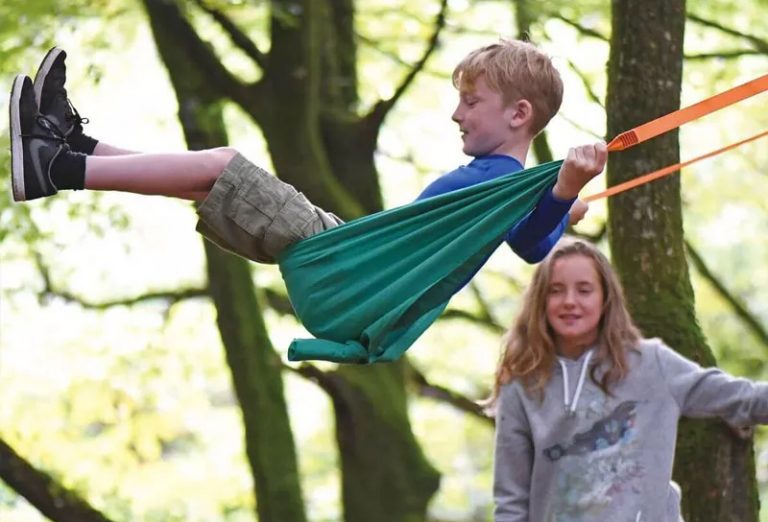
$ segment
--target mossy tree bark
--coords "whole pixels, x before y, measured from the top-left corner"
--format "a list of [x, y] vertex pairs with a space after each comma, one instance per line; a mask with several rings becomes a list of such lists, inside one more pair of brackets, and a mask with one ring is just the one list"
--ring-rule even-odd
[[[391, 99], [381, 101], [365, 114], [358, 113], [356, 46], [353, 29], [354, 7], [353, 0], [275, 0], [271, 2], [270, 53], [262, 53], [225, 14], [201, 4], [263, 72], [258, 82], [245, 83], [230, 73], [188, 20], [184, 10], [194, 6], [165, 0], [144, 0], [162, 53], [180, 99], [180, 116], [191, 147], [208, 147], [222, 144], [223, 129], [217, 129], [216, 101], [232, 99], [262, 128], [278, 176], [300, 189], [317, 205], [348, 219], [383, 208], [374, 159], [378, 133], [385, 118], [424, 61], [409, 74]], [[334, 405], [342, 473], [342, 492], [345, 521], [415, 522], [426, 519], [426, 506], [439, 485], [439, 474], [426, 460], [412, 432], [407, 412], [403, 362], [362, 367], [346, 366], [324, 375], [322, 387], [330, 394]], [[247, 438], [253, 437], [254, 453], [248, 450], [252, 468], [265, 464], [258, 448], [263, 441], [259, 422], [285, 410], [279, 378], [278, 359], [271, 350], [256, 299], [245, 287], [251, 286], [240, 260], [220, 259], [207, 247], [211, 288], [219, 315], [219, 324], [243, 410]], [[266, 494], [279, 501], [279, 494], [256, 479], [259, 515]], [[443, 22], [445, 1], [425, 57], [431, 52]], [[296, 460], [286, 447], [275, 458]], [[288, 489], [293, 489], [292, 501], [300, 496], [298, 486], [290, 482]], [[281, 473], [292, 481], [292, 472], [286, 466]], [[279, 517], [260, 520], [299, 520]], [[274, 412], [266, 418], [260, 411]], [[259, 382], [273, 380], [271, 386]], [[288, 426], [281, 433], [290, 434]]]
[[[631, 312], [646, 336], [656, 336], [681, 353], [705, 366], [715, 365], [715, 360], [696, 321], [693, 292], [685, 257], [679, 175], [675, 174], [610, 199], [608, 228], [613, 262], [625, 287]], [[683, 57], [683, 41], [686, 9], [684, 0], [658, 0], [641, 2], [614, 0], [607, 100], [608, 135], [612, 136], [679, 108]], [[752, 444], [738, 439], [719, 421], [683, 421], [680, 427], [674, 477], [682, 485], [684, 517], [688, 522], [757, 520], [758, 504]], [[671, 132], [647, 143], [609, 156], [608, 185], [614, 185], [636, 176], [679, 161], [678, 132]]]
[[[284, 396], [280, 357], [273, 348], [262, 315], [263, 310], [252, 277], [251, 268], [246, 260], [223, 251], [209, 242], [205, 242], [209, 288], [217, 314], [217, 322], [233, 381], [233, 385], [243, 416], [246, 454], [252, 471], [258, 518], [262, 522], [304, 522], [306, 518], [302, 497], [294, 442]], [[145, 2], [158, 50], [169, 72], [179, 105], [179, 116], [189, 149], [196, 150], [226, 145], [228, 140], [221, 112], [221, 95], [211, 88], [204, 75], [186, 56], [184, 48], [165, 30], [165, 22], [177, 12], [152, 2]]]

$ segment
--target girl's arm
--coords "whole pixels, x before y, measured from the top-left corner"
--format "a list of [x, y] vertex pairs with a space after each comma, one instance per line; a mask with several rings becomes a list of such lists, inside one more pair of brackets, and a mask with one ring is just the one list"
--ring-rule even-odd
[[494, 522], [528, 522], [530, 487], [533, 464], [533, 454], [531, 432], [516, 387], [512, 385], [507, 385], [502, 388], [497, 404], [495, 448], [494, 457]]
[[746, 426], [756, 424], [768, 424], [768, 383], [754, 382], [747, 379], [734, 377], [716, 368], [704, 368], [667, 347], [659, 342], [657, 354], [660, 371], [681, 410], [681, 414], [690, 417], [720, 417], [733, 426]]

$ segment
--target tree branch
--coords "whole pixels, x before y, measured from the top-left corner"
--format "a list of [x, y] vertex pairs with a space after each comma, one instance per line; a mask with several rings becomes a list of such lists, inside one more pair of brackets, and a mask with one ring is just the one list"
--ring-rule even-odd
[[692, 61], [697, 61], [713, 59], [734, 59], [746, 56], [762, 55], [766, 54], [765, 52], [756, 50], [734, 50], [730, 51], [725, 51], [706, 53], [685, 55], [685, 60]]
[[415, 385], [417, 393], [421, 396], [448, 404], [461, 411], [467, 413], [476, 418], [490, 425], [494, 425], [494, 419], [485, 414], [482, 407], [475, 401], [470, 399], [463, 395], [441, 386], [430, 383], [424, 374], [409, 362], [410, 381]]
[[222, 28], [229, 36], [233, 43], [259, 66], [263, 69], [266, 67], [267, 55], [260, 51], [253, 41], [242, 31], [237, 26], [226, 14], [210, 6], [203, 0], [195, 0], [198, 6], [212, 17]]
[[739, 318], [750, 331], [757, 337], [758, 341], [762, 343], [767, 350], [768, 348], [768, 332], [758, 319], [750, 312], [742, 301], [726, 288], [725, 284], [722, 282], [713, 274], [695, 248], [686, 239], [685, 247], [692, 262], [701, 276], [711, 284], [718, 294], [722, 298], [728, 303]]
[[492, 313], [491, 308], [481, 291], [475, 280], [472, 280], [469, 284], [469, 288], [480, 307], [481, 313], [480, 318], [484, 320], [489, 324], [499, 324]]
[[605, 106], [602, 100], [595, 92], [592, 88], [591, 82], [584, 72], [580, 70], [572, 60], [568, 59], [567, 62], [570, 68], [579, 78], [590, 100], [595, 103], [603, 109], [605, 109]]
[[437, 46], [441, 32], [445, 25], [448, 4], [448, 0], [441, 0], [441, 5], [440, 10], [435, 20], [434, 29], [421, 58], [411, 69], [397, 89], [392, 97], [387, 100], [383, 100], [376, 104], [372, 110], [365, 119], [369, 128], [378, 128], [381, 124], [390, 110], [391, 110], [413, 81], [418, 73], [423, 69], [427, 61]]
[[309, 363], [304, 362], [298, 366], [293, 366], [286, 364], [282, 365], [283, 369], [289, 371], [306, 379], [316, 384], [328, 394], [332, 397], [338, 393], [338, 386], [332, 374], [324, 371]]
[[[396, 53], [385, 50], [378, 46], [376, 41], [358, 33], [356, 35], [356, 39], [375, 51], [391, 60], [399, 65], [410, 68], [414, 65], [406, 61], [396, 54]], [[422, 72], [441, 79], [451, 79], [450, 75], [440, 72], [423, 68]]]
[[242, 83], [223, 66], [210, 45], [199, 38], [197, 33], [187, 18], [183, 15], [175, 1], [159, 0], [143, 0], [149, 15], [150, 23], [160, 25], [156, 33], [169, 35], [178, 41], [180, 46], [186, 50], [187, 56], [194, 56], [194, 66], [202, 70], [202, 75], [208, 79], [217, 86], [218, 90], [244, 107], [253, 106], [253, 100], [259, 98], [249, 91], [255, 86]]
[[267, 305], [276, 312], [281, 315], [290, 315], [295, 317], [295, 312], [291, 303], [287, 295], [268, 287], [260, 287], [266, 300]]
[[439, 321], [447, 320], [460, 319], [468, 321], [480, 326], [488, 328], [494, 332], [499, 334], [505, 332], [506, 328], [502, 325], [489, 318], [472, 314], [465, 310], [450, 308], [443, 312], [438, 319]]
[[598, 133], [584, 126], [577, 121], [567, 116], [561, 111], [557, 116], [562, 119], [576, 129], [597, 139], [603, 139], [604, 137], [599, 135]]
[[[482, 407], [476, 402], [459, 393], [429, 382], [422, 372], [417, 369], [408, 361], [408, 373], [411, 382], [415, 385], [416, 391], [420, 396], [448, 404], [459, 410], [490, 424], [494, 424], [494, 420], [485, 414]], [[303, 363], [298, 366], [283, 364], [283, 368], [316, 384], [332, 397], [341, 400], [338, 384], [332, 372], [326, 372], [309, 363]]]
[[750, 43], [754, 48], [762, 54], [768, 54], [768, 41], [753, 35], [744, 33], [725, 26], [717, 22], [703, 18], [692, 13], [688, 13], [687, 16], [688, 19], [703, 26], [716, 29], [728, 35], [743, 39]]
[[0, 478], [14, 490], [49, 519], [56, 522], [112, 522], [107, 517], [92, 507], [74, 491], [65, 488], [59, 484], [48, 474], [37, 469], [22, 457], [16, 453], [10, 445], [0, 438]]
[[187, 299], [205, 297], [210, 297], [208, 288], [189, 288], [184, 290], [151, 292], [134, 297], [98, 302], [90, 301], [74, 294], [67, 290], [56, 288], [51, 280], [50, 271], [39, 252], [34, 253], [35, 262], [44, 285], [43, 289], [39, 295], [41, 300], [49, 299], [53, 297], [59, 298], [65, 301], [75, 303], [87, 309], [102, 310], [117, 306], [132, 306], [144, 302], [158, 300], [167, 301], [169, 307], [174, 304]]
[[546, 13], [551, 18], [559, 20], [574, 28], [583, 35], [597, 39], [607, 43], [609, 42], [609, 38], [601, 33], [595, 30], [583, 26], [579, 23], [566, 17], [560, 13], [552, 11]]

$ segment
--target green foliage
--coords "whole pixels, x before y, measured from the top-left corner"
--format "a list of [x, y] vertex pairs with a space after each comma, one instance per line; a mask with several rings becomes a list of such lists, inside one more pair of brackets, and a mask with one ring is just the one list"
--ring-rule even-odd
[[[72, 195], [26, 205], [11, 205], [8, 191], [0, 190], [0, 321], [2, 353], [0, 426], [3, 434], [25, 457], [81, 491], [98, 507], [119, 520], [253, 520], [252, 481], [243, 456], [242, 428], [209, 304], [192, 302], [169, 309], [158, 301], [96, 312], [58, 298], [41, 299], [43, 282], [33, 260], [38, 253], [51, 268], [54, 282], [79, 295], [118, 298], [153, 290], [188, 286], [202, 281], [202, 250], [192, 234], [193, 213], [163, 203]], [[510, 2], [451, 2], [450, 25], [437, 54], [388, 119], [379, 142], [379, 166], [388, 206], [407, 202], [436, 173], [463, 163], [450, 113], [456, 98], [448, 77], [456, 59], [474, 45], [516, 32]], [[711, 268], [763, 324], [768, 324], [764, 262], [768, 257], [768, 245], [761, 234], [768, 224], [767, 149], [762, 141], [683, 172], [686, 233]], [[0, 3], [0, 77], [6, 86], [18, 70], [32, 75], [44, 50], [63, 41], [91, 64], [80, 69], [79, 82], [93, 84], [115, 75], [125, 62], [156, 64], [152, 49], [127, 45], [147, 36], [142, 11], [130, 0], [7, 0]], [[430, 400], [411, 398], [411, 420], [429, 461], [443, 473], [442, 487], [430, 509], [441, 520], [489, 520], [491, 428]], [[391, 94], [421, 53], [439, 2], [362, 0], [357, 2], [360, 51], [361, 112]], [[590, 100], [586, 85], [604, 99], [606, 44], [560, 20], [534, 21], [531, 36], [552, 51], [569, 83], [565, 107], [549, 129], [556, 157], [562, 157], [568, 146], [604, 133], [604, 111]], [[446, 321], [430, 330], [411, 351], [415, 363], [432, 380], [478, 400], [487, 393], [500, 344], [496, 332], [460, 321]], [[288, 399], [297, 431], [308, 510], [312, 520], [339, 520], [338, 456], [332, 449], [333, 418], [329, 404], [316, 416], [312, 395], [323, 393], [313, 386], [300, 392], [290, 389]], [[722, 367], [739, 375], [767, 379], [766, 350], [694, 270], [698, 317]], [[768, 127], [764, 95], [690, 127], [682, 132], [683, 160]], [[729, 59], [695, 60], [685, 64], [683, 98], [688, 104], [765, 71], [766, 55]], [[479, 287], [497, 321], [508, 325], [519, 303], [520, 289], [515, 281], [526, 282], [531, 270], [502, 252], [478, 278]], [[766, 40], [768, 30], [762, 20], [768, 1], [731, 2], [689, 1], [690, 12]], [[535, 16], [557, 14], [606, 36], [610, 30], [608, 2], [528, 2]], [[211, 1], [207, 4], [228, 13], [265, 51], [269, 46], [267, 2]], [[195, 10], [194, 22], [229, 68], [249, 81], [260, 75], [207, 16]], [[689, 22], [685, 52], [689, 55], [750, 46], [748, 40]], [[160, 126], [165, 145], [178, 143], [178, 131], [152, 109], [148, 98], [126, 99], [147, 129]], [[0, 519], [39, 521], [40, 517], [14, 494], [0, 484]], [[279, 347], [302, 330], [288, 319], [269, 317], [270, 335]], [[478, 316], [484, 307], [466, 290], [451, 305]], [[601, 228], [604, 214], [602, 204], [594, 204], [588, 222], [578, 230]], [[9, 158], [6, 147], [0, 148], [0, 183], [8, 186]], [[763, 484], [768, 483], [763, 429], [759, 460]], [[146, 229], [136, 224], [149, 215], [156, 217]], [[571, 61], [587, 79], [584, 83], [568, 65]], [[139, 233], [122, 230], [129, 218]], [[161, 96], [169, 87], [158, 83], [153, 92]], [[7, 128], [2, 124], [0, 140], [7, 144]], [[148, 76], [129, 80], [139, 86]], [[237, 137], [248, 146], [248, 135]]]

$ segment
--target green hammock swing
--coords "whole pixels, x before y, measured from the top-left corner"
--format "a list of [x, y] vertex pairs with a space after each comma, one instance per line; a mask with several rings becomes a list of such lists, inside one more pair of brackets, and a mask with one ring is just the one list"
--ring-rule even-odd
[[357, 219], [298, 242], [287, 249], [278, 261], [295, 312], [305, 327], [317, 339], [295, 339], [289, 348], [288, 359], [294, 361], [313, 359], [353, 363], [368, 363], [394, 360], [400, 357], [443, 311], [450, 299], [499, 245], [507, 231], [531, 212], [543, 194], [554, 182], [562, 161], [554, 161], [465, 188]]

